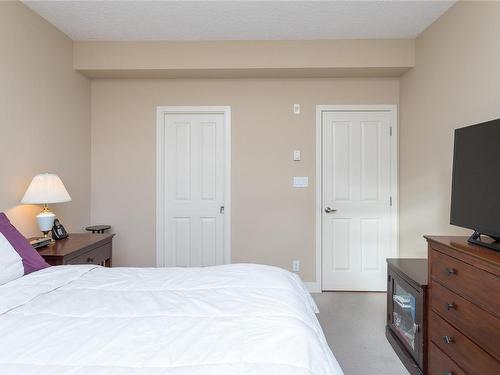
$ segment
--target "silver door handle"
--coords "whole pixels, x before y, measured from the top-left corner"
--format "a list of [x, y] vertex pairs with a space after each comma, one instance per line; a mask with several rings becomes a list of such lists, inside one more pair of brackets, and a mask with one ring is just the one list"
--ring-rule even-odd
[[332, 213], [337, 212], [337, 209], [333, 209], [329, 207], [326, 207], [324, 211], [326, 212], [324, 213]]

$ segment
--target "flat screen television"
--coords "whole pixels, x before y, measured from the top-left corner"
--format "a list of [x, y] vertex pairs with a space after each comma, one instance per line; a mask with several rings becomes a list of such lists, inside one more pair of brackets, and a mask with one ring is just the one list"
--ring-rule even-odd
[[[451, 224], [474, 230], [474, 234], [469, 238], [469, 242], [475, 243], [495, 250], [500, 251], [500, 119], [454, 130], [454, 144], [451, 211], [450, 220]], [[490, 238], [484, 238], [480, 235], [490, 236]]]

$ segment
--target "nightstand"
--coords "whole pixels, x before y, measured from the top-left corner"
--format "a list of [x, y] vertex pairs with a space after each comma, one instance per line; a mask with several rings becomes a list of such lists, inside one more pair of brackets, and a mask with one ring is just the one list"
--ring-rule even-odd
[[114, 234], [70, 233], [66, 239], [59, 240], [47, 246], [37, 249], [39, 254], [43, 257], [45, 261], [51, 265], [92, 264], [100, 265], [108, 267], [112, 267], [112, 241]]

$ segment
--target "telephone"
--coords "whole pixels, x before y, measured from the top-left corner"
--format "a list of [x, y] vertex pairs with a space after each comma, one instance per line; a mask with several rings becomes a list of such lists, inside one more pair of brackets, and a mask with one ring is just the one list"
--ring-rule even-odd
[[52, 238], [55, 240], [60, 240], [68, 237], [68, 233], [60, 222], [59, 219], [55, 219], [54, 222], [52, 230]]

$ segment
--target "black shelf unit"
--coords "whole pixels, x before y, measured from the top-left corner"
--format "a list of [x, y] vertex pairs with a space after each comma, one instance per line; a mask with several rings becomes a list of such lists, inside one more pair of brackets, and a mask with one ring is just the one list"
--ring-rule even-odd
[[386, 336], [391, 345], [411, 375], [425, 375], [427, 368], [427, 352], [426, 348], [427, 334], [426, 330], [427, 322], [427, 306], [428, 264], [427, 259], [388, 259], [387, 313]]

